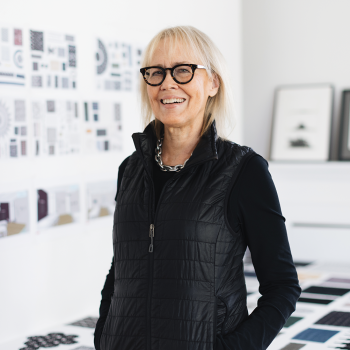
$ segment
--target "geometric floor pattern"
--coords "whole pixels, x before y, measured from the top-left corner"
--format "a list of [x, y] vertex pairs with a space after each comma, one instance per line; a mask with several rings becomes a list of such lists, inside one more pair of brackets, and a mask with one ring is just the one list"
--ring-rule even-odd
[[[296, 310], [291, 316], [279, 334], [269, 346], [267, 350], [296, 350], [300, 349], [305, 350], [350, 349], [350, 265], [344, 265], [325, 263], [309, 263], [296, 264], [300, 284], [302, 289], [302, 293], [297, 303]], [[254, 268], [252, 264], [245, 264], [245, 276], [247, 287], [247, 291], [251, 293], [247, 298], [248, 310], [250, 314], [254, 309], [260, 296], [258, 289], [259, 284], [254, 274]]]
[[27, 341], [23, 344], [27, 345], [19, 350], [35, 350], [41, 348], [57, 347], [58, 346], [62, 344], [73, 344], [78, 342], [74, 339], [79, 336], [77, 335], [66, 335], [62, 333], [49, 333], [49, 334], [42, 336], [32, 336], [28, 337], [28, 341]]
[[75, 325], [75, 326], [91, 328], [95, 329], [98, 318], [96, 317], [88, 317], [81, 320], [80, 320], [69, 324], [71, 325]]

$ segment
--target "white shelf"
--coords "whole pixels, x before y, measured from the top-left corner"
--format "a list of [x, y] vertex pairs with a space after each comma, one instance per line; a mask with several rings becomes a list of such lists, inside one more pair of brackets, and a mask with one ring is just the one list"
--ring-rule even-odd
[[283, 162], [269, 161], [269, 169], [272, 175], [278, 177], [278, 179], [283, 181], [291, 178], [295, 181], [323, 181], [332, 182], [338, 180], [350, 182], [350, 162], [342, 162], [336, 161], [307, 163], [297, 162], [293, 163], [289, 162]]
[[336, 161], [308, 163], [274, 162], [270, 161], [268, 166], [277, 190], [281, 205], [282, 213], [286, 218], [286, 224], [291, 247], [294, 258], [308, 260], [331, 260], [345, 262], [350, 262], [348, 251], [350, 244], [350, 162], [342, 162]]

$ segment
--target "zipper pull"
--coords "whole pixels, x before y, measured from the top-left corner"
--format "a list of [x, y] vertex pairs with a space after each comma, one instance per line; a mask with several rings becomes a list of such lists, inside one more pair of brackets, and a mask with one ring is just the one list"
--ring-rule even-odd
[[154, 224], [151, 224], [150, 226], [149, 235], [150, 239], [151, 237], [151, 242], [149, 246], [149, 251], [150, 253], [153, 252], [153, 245], [154, 229]]

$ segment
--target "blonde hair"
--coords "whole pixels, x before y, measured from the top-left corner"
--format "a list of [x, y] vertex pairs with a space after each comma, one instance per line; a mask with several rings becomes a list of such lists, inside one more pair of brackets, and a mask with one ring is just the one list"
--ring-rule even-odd
[[[210, 79], [213, 79], [213, 74], [215, 74], [220, 84], [219, 89], [216, 95], [208, 98], [204, 114], [203, 126], [201, 132], [201, 136], [205, 133], [215, 118], [218, 136], [225, 139], [227, 130], [233, 128], [232, 122], [234, 121], [233, 106], [233, 98], [229, 78], [228, 69], [224, 58], [220, 51], [209, 37], [201, 31], [191, 26], [177, 26], [164, 29], [157, 34], [150, 42], [144, 51], [143, 58], [141, 65], [143, 67], [149, 66], [154, 53], [162, 40], [164, 44], [169, 43], [169, 53], [171, 56], [178, 43], [184, 44], [187, 49], [187, 53], [195, 56], [196, 64], [201, 64], [205, 66]], [[141, 111], [144, 127], [154, 118], [147, 91], [147, 85], [140, 73]], [[155, 118], [155, 126], [157, 137], [160, 138], [162, 123]]]

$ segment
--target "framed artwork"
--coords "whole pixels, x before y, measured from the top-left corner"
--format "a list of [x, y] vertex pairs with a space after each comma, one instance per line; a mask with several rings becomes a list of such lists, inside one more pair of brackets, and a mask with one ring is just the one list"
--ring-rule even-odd
[[331, 130], [333, 103], [333, 87], [329, 84], [286, 86], [275, 89], [274, 108], [272, 127], [270, 150], [270, 160], [277, 161], [328, 161], [330, 154]]
[[342, 107], [341, 112], [340, 131], [339, 135], [340, 139], [339, 152], [339, 160], [350, 160], [350, 90], [344, 90], [342, 96]]

